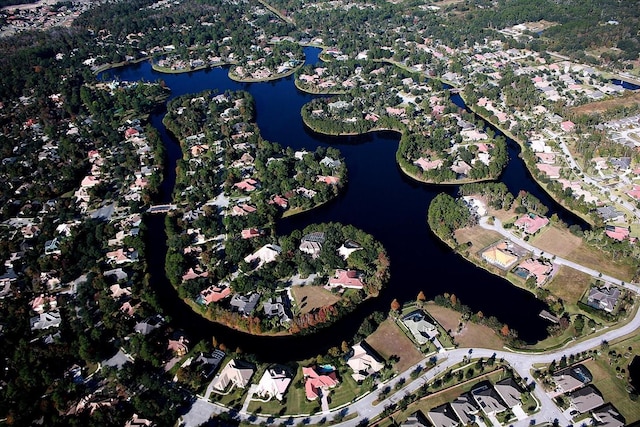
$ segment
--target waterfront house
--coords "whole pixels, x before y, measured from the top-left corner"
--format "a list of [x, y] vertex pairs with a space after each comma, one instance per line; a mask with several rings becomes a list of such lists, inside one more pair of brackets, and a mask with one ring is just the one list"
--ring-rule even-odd
[[364, 287], [364, 283], [361, 278], [362, 275], [355, 270], [350, 270], [336, 269], [334, 276], [329, 279], [327, 286], [331, 288], [339, 287], [355, 289], [361, 289]]
[[285, 367], [279, 365], [275, 365], [267, 369], [259, 382], [254, 392], [255, 395], [267, 400], [274, 398], [281, 401], [291, 381], [291, 375]]
[[306, 235], [302, 238], [299, 246], [299, 250], [312, 256], [312, 258], [317, 258], [321, 252], [322, 246], [326, 240], [324, 232], [314, 232]]
[[220, 365], [225, 357], [225, 353], [217, 349], [212, 352], [208, 354], [201, 352], [198, 356], [194, 361], [195, 364], [200, 365], [200, 373], [205, 379], [209, 379], [213, 375]]
[[592, 287], [589, 291], [587, 299], [587, 304], [592, 307], [598, 309], [611, 313], [617, 304], [621, 294], [619, 289], [615, 287]]
[[225, 298], [231, 294], [231, 288], [227, 285], [223, 286], [219, 285], [212, 285], [207, 288], [201, 291], [197, 301], [202, 304], [207, 305], [213, 303], [218, 302]]
[[351, 355], [347, 361], [347, 363], [353, 371], [352, 377], [357, 381], [362, 381], [369, 376], [378, 372], [384, 368], [384, 362], [366, 342], [367, 341], [361, 341], [361, 342], [352, 346]]
[[530, 235], [534, 234], [543, 227], [549, 223], [549, 219], [532, 214], [524, 215], [514, 222], [514, 226], [521, 230], [522, 232]]
[[335, 370], [331, 367], [331, 368], [324, 366], [321, 369], [312, 367], [302, 367], [303, 375], [305, 379], [305, 392], [308, 400], [312, 401], [327, 393], [329, 389], [334, 388], [339, 382], [337, 378]]
[[242, 314], [248, 315], [254, 310], [258, 302], [260, 297], [260, 293], [252, 293], [246, 296], [238, 294], [234, 294], [231, 299], [229, 304], [232, 310], [236, 311]]
[[235, 359], [231, 359], [225, 366], [223, 369], [213, 381], [212, 387], [217, 390], [223, 392], [230, 386], [231, 388], [236, 387], [244, 389], [249, 383], [250, 380], [255, 371], [255, 367], [248, 362]]
[[425, 313], [420, 310], [416, 310], [406, 315], [402, 318], [402, 322], [412, 334], [416, 342], [420, 345], [426, 344], [430, 339], [435, 338], [438, 334], [436, 326], [428, 321], [427, 321]]
[[489, 248], [482, 253], [482, 258], [488, 262], [495, 265], [505, 268], [517, 261], [518, 257], [514, 255], [510, 252], [508, 248], [509, 244], [506, 242], [500, 242], [500, 243]]

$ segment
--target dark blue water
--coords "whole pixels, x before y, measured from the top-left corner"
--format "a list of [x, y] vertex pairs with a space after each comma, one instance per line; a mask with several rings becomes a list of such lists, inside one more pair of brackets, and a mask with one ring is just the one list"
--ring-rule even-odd
[[640, 89], [640, 85], [635, 84], [627, 81], [616, 79], [612, 79], [611, 82], [616, 85], [622, 86], [624, 88], [628, 90], [638, 90]]
[[[401, 173], [394, 159], [400, 135], [390, 132], [383, 132], [357, 137], [328, 137], [316, 134], [303, 125], [300, 115], [301, 106], [314, 97], [296, 90], [291, 77], [272, 82], [240, 84], [227, 79], [227, 69], [222, 68], [186, 74], [167, 75], [154, 72], [147, 62], [103, 73], [100, 78], [110, 79], [155, 81], [161, 79], [172, 89], [172, 97], [208, 89], [249, 91], [255, 99], [258, 125], [264, 138], [296, 149], [305, 148], [312, 150], [319, 146], [333, 146], [339, 148], [344, 156], [349, 170], [349, 182], [343, 194], [337, 199], [315, 210], [279, 221], [277, 230], [280, 235], [316, 222], [335, 221], [351, 224], [375, 236], [387, 248], [391, 261], [391, 281], [379, 297], [366, 303], [337, 323], [311, 336], [274, 338], [254, 337], [208, 322], [192, 312], [178, 297], [164, 275], [164, 256], [166, 252], [163, 218], [159, 216], [149, 218], [150, 262], [152, 282], [158, 291], [163, 306], [176, 327], [186, 330], [192, 337], [209, 339], [212, 335], [231, 348], [240, 347], [245, 351], [255, 353], [262, 359], [276, 361], [301, 359], [322, 353], [352, 336], [365, 316], [375, 310], [388, 310], [394, 297], [403, 302], [413, 301], [421, 289], [429, 298], [445, 292], [454, 294], [474, 311], [482, 311], [485, 316], [494, 316], [519, 332], [520, 338], [530, 343], [545, 338], [547, 323], [537, 316], [547, 306], [530, 294], [476, 267], [451, 251], [432, 234], [425, 221], [429, 203], [440, 191], [455, 195], [457, 187], [419, 184]], [[577, 219], [563, 210], [536, 185], [517, 154], [517, 143], [509, 142], [511, 161], [502, 177], [514, 194], [522, 188], [536, 195], [570, 223], [577, 223]], [[168, 158], [162, 200], [168, 202], [175, 180], [175, 162], [181, 155], [180, 148], [161, 123], [164, 110], [152, 116], [152, 122], [160, 131], [167, 147]], [[319, 50], [310, 48], [305, 51], [310, 62], [316, 63]]]

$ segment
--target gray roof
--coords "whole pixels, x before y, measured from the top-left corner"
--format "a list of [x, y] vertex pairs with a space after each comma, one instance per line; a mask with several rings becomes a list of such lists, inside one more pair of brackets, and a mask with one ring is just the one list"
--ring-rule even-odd
[[432, 423], [436, 427], [455, 427], [460, 424], [455, 414], [450, 407], [448, 403], [434, 408], [428, 412], [427, 416]]
[[516, 382], [511, 377], [500, 381], [495, 384], [494, 387], [496, 391], [507, 405], [511, 408], [516, 406], [521, 405], [521, 392]]
[[502, 403], [498, 394], [490, 385], [484, 385], [474, 389], [471, 392], [474, 398], [478, 404], [486, 414], [498, 413], [502, 412], [507, 409]]
[[623, 215], [623, 213], [615, 209], [614, 207], [610, 206], [603, 206], [605, 207], [600, 207], [596, 209], [597, 212], [599, 216], [601, 216], [603, 220], [608, 221], [606, 220], [611, 220], [619, 217]]
[[600, 288], [594, 287], [590, 289], [588, 297], [588, 304], [592, 307], [610, 312], [614, 310], [620, 296], [620, 290], [615, 287], [608, 288], [604, 287]]
[[587, 412], [604, 404], [604, 400], [595, 388], [591, 386], [587, 386], [573, 392], [568, 395], [572, 405], [581, 413]]
[[463, 425], [467, 425], [475, 421], [475, 414], [478, 413], [479, 409], [475, 401], [469, 392], [464, 394], [459, 396], [450, 404], [453, 410], [457, 416], [461, 421]]
[[625, 424], [625, 419], [617, 410], [612, 404], [608, 404], [598, 409], [593, 411], [593, 417], [597, 422], [597, 426], [608, 427], [623, 427]]
[[575, 366], [569, 367], [557, 372], [553, 375], [553, 379], [557, 386], [564, 392], [570, 392], [592, 381], [592, 374], [584, 365], [580, 364]]
[[430, 426], [424, 415], [421, 411], [417, 411], [412, 414], [408, 417], [406, 421], [401, 424], [400, 427], [425, 427]]
[[252, 312], [255, 308], [261, 295], [257, 293], [253, 293], [247, 296], [238, 294], [234, 294], [230, 301], [230, 306], [237, 311], [243, 314], [248, 314]]

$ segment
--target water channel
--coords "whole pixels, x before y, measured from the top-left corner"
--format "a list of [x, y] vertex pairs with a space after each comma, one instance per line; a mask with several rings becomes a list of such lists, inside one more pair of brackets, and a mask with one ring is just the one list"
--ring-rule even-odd
[[[227, 90], [247, 90], [255, 99], [258, 125], [264, 138], [297, 149], [313, 150], [318, 146], [333, 146], [341, 150], [348, 167], [349, 182], [343, 194], [335, 200], [315, 210], [282, 220], [277, 225], [278, 234], [285, 234], [313, 223], [333, 221], [351, 224], [375, 236], [387, 249], [391, 262], [391, 281], [380, 296], [361, 305], [358, 309], [335, 324], [309, 336], [285, 337], [254, 337], [210, 322], [197, 315], [179, 299], [164, 273], [164, 259], [166, 252], [166, 239], [163, 216], [152, 216], [148, 219], [149, 261], [153, 286], [157, 289], [162, 305], [175, 327], [185, 330], [192, 340], [215, 338], [232, 349], [238, 347], [266, 361], [298, 360], [324, 353], [329, 348], [351, 338], [365, 316], [375, 310], [387, 311], [393, 298], [401, 302], [413, 301], [421, 289], [429, 297], [447, 292], [455, 295], [475, 312], [482, 311], [485, 316], [494, 316], [517, 331], [524, 342], [533, 343], [546, 337], [548, 323], [537, 315], [546, 305], [527, 292], [473, 265], [454, 253], [431, 233], [426, 223], [428, 203], [440, 192], [456, 195], [457, 186], [426, 185], [408, 178], [397, 167], [394, 156], [400, 136], [392, 132], [382, 132], [355, 137], [329, 137], [317, 134], [305, 127], [300, 116], [300, 108], [314, 97], [296, 89], [292, 76], [272, 82], [246, 84], [234, 82], [227, 77], [227, 68], [221, 68], [181, 74], [164, 74], [153, 71], [149, 63], [140, 63], [101, 73], [100, 79], [163, 81], [172, 89], [171, 98], [208, 89], [223, 92]], [[514, 141], [508, 140], [510, 161], [501, 178], [515, 195], [520, 190], [526, 190], [542, 200], [550, 209], [549, 215], [556, 213], [567, 223], [585, 225], [581, 220], [565, 210], [539, 188], [518, 156], [520, 147]], [[163, 202], [169, 202], [175, 181], [175, 164], [182, 154], [177, 142], [162, 125], [163, 109], [152, 116], [151, 122], [161, 133], [168, 156], [161, 197]], [[306, 48], [307, 62], [313, 64], [318, 62], [319, 49]], [[455, 103], [463, 107], [462, 99], [456, 98]]]

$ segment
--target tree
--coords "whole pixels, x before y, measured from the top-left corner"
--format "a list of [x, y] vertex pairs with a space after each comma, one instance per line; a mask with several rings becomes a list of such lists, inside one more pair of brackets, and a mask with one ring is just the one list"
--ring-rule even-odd
[[507, 324], [504, 324], [500, 331], [502, 335], [506, 337], [507, 336], [509, 335], [510, 330]]
[[399, 311], [401, 306], [397, 299], [393, 299], [393, 300], [391, 303], [391, 310], [397, 312]]
[[417, 296], [417, 301], [423, 302], [426, 301], [426, 297], [423, 291], [420, 291]]

